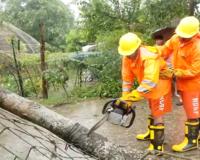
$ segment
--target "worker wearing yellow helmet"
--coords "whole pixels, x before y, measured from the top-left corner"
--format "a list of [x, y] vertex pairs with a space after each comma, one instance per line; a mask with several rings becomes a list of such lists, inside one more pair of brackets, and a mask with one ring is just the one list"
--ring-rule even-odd
[[177, 88], [181, 94], [183, 102], [183, 106], [187, 117], [187, 121], [185, 123], [185, 138], [180, 144], [172, 146], [172, 150], [178, 152], [183, 152], [194, 149], [198, 149], [198, 137], [200, 126], [199, 127], [200, 107], [200, 41], [199, 24], [199, 20], [193, 16], [189, 16], [182, 19], [176, 28], [175, 32], [176, 34], [170, 39], [165, 43], [165, 45], [159, 48], [162, 56], [167, 59], [172, 53], [172, 65], [174, 69], [174, 74], [177, 80], [176, 82]]
[[[126, 102], [133, 100], [134, 101], [143, 99], [143, 97], [148, 99], [150, 109], [151, 113], [148, 119], [149, 124], [148, 129], [146, 133], [137, 135], [137, 140], [150, 140], [150, 145], [148, 149], [151, 150], [156, 150], [163, 151], [164, 133], [164, 126], [163, 117], [165, 113], [170, 112], [172, 107], [171, 98], [171, 78], [172, 74], [169, 74], [167, 78], [166, 77], [162, 79], [159, 75], [160, 72], [167, 70], [167, 66], [165, 61], [157, 53], [157, 49], [153, 47], [143, 46], [140, 38], [136, 34], [132, 33], [127, 33], [120, 38], [118, 50], [119, 54], [123, 56], [122, 61], [122, 97], [119, 99]], [[139, 85], [136, 89], [132, 90], [134, 79], [138, 79]]]

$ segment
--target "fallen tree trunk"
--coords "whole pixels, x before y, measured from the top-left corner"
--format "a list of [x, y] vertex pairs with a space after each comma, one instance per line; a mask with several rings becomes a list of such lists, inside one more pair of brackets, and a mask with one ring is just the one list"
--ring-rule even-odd
[[141, 159], [145, 152], [132, 149], [122, 148], [109, 142], [106, 138], [98, 134], [94, 133], [87, 137], [88, 129], [82, 126], [78, 123], [75, 123], [68, 119], [53, 111], [52, 111], [45, 107], [37, 103], [19, 96], [15, 94], [0, 88], [0, 107], [13, 113], [32, 122], [37, 124], [47, 129], [52, 132], [59, 137], [79, 148], [85, 153], [93, 155], [99, 159], [112, 160], [126, 160]]

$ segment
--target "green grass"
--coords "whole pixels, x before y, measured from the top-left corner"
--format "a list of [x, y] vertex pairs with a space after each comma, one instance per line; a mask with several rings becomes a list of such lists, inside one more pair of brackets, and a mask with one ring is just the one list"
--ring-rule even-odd
[[60, 90], [56, 91], [49, 91], [48, 94], [48, 99], [38, 98], [30, 98], [33, 100], [43, 105], [48, 106], [53, 106], [61, 104], [70, 103], [68, 102], [69, 100], [68, 95], [66, 93], [65, 94], [63, 90]]
[[88, 99], [93, 99], [98, 97], [94, 91], [94, 86], [84, 86], [82, 87], [75, 87], [73, 90], [66, 94], [63, 89], [60, 89], [56, 91], [55, 90], [51, 91], [51, 89], [49, 92], [48, 99], [38, 98], [30, 98], [33, 100], [43, 105], [51, 107], [64, 104], [71, 104], [75, 103]]

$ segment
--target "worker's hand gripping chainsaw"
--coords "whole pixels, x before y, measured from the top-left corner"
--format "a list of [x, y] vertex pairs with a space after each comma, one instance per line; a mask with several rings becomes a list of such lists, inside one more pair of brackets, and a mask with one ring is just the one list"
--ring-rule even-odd
[[[112, 100], [106, 103], [103, 108], [102, 113], [103, 114], [107, 114], [108, 112], [108, 118], [107, 120], [111, 123], [117, 125], [119, 125], [123, 127], [127, 128], [131, 127], [134, 121], [135, 117], [135, 106], [133, 106], [133, 102], [129, 101], [123, 101], [119, 99], [115, 99], [117, 100]], [[131, 116], [131, 118], [129, 118], [130, 119], [128, 123], [128, 117], [129, 116]]]
[[135, 117], [135, 106], [133, 106], [133, 101], [124, 101], [120, 99], [114, 99], [112, 100], [111, 100], [106, 103], [105, 104], [102, 111], [102, 114], [104, 114], [104, 117], [99, 121], [89, 130], [88, 135], [89, 135], [97, 129], [106, 121], [107, 121], [113, 124], [122, 126], [123, 127], [127, 128], [131, 127], [134, 121]]

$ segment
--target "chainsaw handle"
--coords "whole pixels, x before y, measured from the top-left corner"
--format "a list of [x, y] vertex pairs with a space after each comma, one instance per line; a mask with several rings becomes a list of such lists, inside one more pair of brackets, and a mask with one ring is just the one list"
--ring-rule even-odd
[[[112, 111], [113, 109], [113, 105], [117, 100], [118, 99], [113, 99], [111, 100], [104, 104], [106, 105], [103, 106], [102, 113], [103, 114], [104, 114], [108, 112], [109, 112], [109, 109], [112, 109], [110, 111]], [[129, 128], [133, 125], [135, 118], [136, 114], [135, 113], [135, 106], [131, 107], [131, 108], [128, 114], [132, 114], [132, 117], [129, 124], [125, 126], [123, 125], [121, 125], [122, 127]]]
[[136, 113], [135, 115], [135, 110], [133, 109], [131, 109], [132, 119], [131, 117], [130, 123], [126, 126], [124, 126], [122, 127], [129, 128], [133, 125], [135, 119]]
[[[116, 100], [117, 99], [113, 99], [111, 100], [106, 103], [105, 104], [103, 107], [102, 114], [105, 114], [109, 108], [108, 107], [111, 103], [114, 104]], [[111, 108], [111, 107], [110, 106], [110, 108]], [[112, 108], [113, 108], [113, 107], [112, 106]]]

